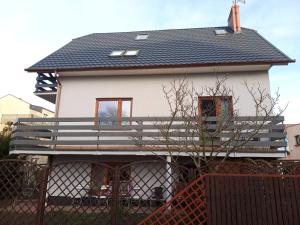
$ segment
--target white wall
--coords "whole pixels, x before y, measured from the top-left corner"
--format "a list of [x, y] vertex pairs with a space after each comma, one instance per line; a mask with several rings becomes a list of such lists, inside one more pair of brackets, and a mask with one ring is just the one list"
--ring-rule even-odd
[[88, 163], [64, 163], [54, 167], [51, 171], [49, 175], [48, 181], [47, 194], [49, 196], [58, 196], [79, 197], [86, 196], [89, 185], [90, 180], [91, 168]]
[[[61, 97], [58, 116], [63, 117], [93, 117], [95, 114], [95, 108], [96, 98], [117, 97], [133, 97], [133, 116], [169, 116], [169, 108], [163, 96], [162, 85], [168, 85], [172, 80], [182, 78], [186, 75], [163, 75], [119, 76], [92, 76], [88, 77], [84, 75], [80, 77], [68, 77], [60, 76], [62, 87]], [[236, 97], [239, 97], [239, 101], [236, 106], [240, 111], [240, 115], [254, 115], [254, 104], [243, 83], [245, 80], [251, 85], [258, 85], [270, 92], [268, 73], [267, 71], [248, 71], [246, 72], [231, 72], [226, 73], [227, 79], [226, 83], [229, 88], [233, 89]], [[209, 86], [214, 86], [216, 79], [215, 73], [207, 73], [206, 74], [188, 75], [186, 76], [193, 82], [196, 89], [200, 91], [202, 87]]]

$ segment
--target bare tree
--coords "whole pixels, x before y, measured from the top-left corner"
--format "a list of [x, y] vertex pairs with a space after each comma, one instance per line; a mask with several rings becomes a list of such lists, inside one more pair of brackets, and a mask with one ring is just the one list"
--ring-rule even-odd
[[[193, 163], [200, 172], [204, 168], [211, 170], [215, 169], [216, 163], [213, 168], [211, 162], [223, 163], [234, 152], [249, 150], [265, 149], [268, 147], [263, 147], [256, 143], [263, 141], [270, 141], [271, 138], [266, 135], [261, 134], [270, 132], [272, 125], [278, 123], [278, 119], [282, 114], [286, 107], [282, 109], [279, 106], [279, 96], [278, 91], [273, 98], [268, 91], [258, 86], [250, 85], [246, 82], [243, 84], [246, 90], [251, 97], [252, 101], [246, 104], [253, 104], [254, 112], [251, 117], [241, 116], [237, 106], [240, 100], [235, 94], [233, 90], [226, 85], [226, 78], [217, 78], [215, 83], [212, 87], [206, 86], [201, 88], [201, 90], [196, 90], [192, 82], [186, 79], [176, 80], [172, 81], [169, 85], [163, 87], [164, 96], [167, 101], [170, 111], [170, 119], [167, 121], [158, 121], [156, 124], [160, 134], [156, 139], [160, 140], [168, 151], [173, 161], [177, 161], [180, 155], [185, 155], [192, 159]], [[199, 104], [199, 96], [207, 96], [201, 100], [201, 104]]]

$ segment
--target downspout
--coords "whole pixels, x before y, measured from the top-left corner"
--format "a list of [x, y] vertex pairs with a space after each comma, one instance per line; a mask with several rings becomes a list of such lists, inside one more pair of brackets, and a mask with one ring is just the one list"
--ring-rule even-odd
[[61, 92], [62, 86], [58, 76], [57, 75], [57, 71], [55, 71], [55, 75], [57, 82], [57, 92], [55, 104], [55, 118], [57, 118], [59, 114], [60, 102], [61, 96]]
[[[61, 95], [61, 91], [62, 87], [61, 83], [57, 74], [57, 71], [55, 71], [55, 75], [57, 83], [57, 93], [55, 103], [55, 112], [54, 116], [56, 119], [55, 126], [58, 126], [59, 124], [58, 120], [60, 104]], [[56, 149], [56, 144], [52, 146], [54, 152]], [[51, 156], [49, 160], [51, 163], [53, 160], [53, 156]], [[51, 140], [57, 140], [57, 136], [56, 136]], [[56, 132], [58, 132], [58, 129], [56, 129]]]

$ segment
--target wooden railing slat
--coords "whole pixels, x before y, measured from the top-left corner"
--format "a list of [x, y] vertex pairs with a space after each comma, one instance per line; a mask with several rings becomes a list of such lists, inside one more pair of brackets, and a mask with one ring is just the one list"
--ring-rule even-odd
[[[179, 146], [188, 145], [193, 146], [197, 145], [208, 146], [219, 146], [225, 143], [228, 139], [232, 139], [227, 147], [260, 148], [269, 148], [273, 150], [282, 147], [286, 147], [284, 128], [283, 122], [283, 117], [271, 117], [267, 118], [259, 117], [241, 117], [235, 118], [235, 123], [231, 122], [219, 133], [215, 130], [220, 125], [217, 117], [207, 117], [204, 123], [206, 139], [206, 143], [199, 141], [202, 139], [196, 131], [199, 127], [198, 121], [194, 118], [177, 118], [173, 119], [169, 117], [126, 117], [118, 119], [114, 118], [102, 118], [99, 124], [99, 118], [87, 117], [63, 117], [61, 118], [20, 118], [13, 128], [11, 147], [12, 145], [14, 149], [23, 148], [27, 145], [32, 146], [36, 145], [39, 146], [72, 145], [76, 146], [85, 145], [119, 145], [127, 146], [131, 145], [144, 146]], [[169, 124], [168, 133], [169, 141], [167, 141], [163, 132], [168, 126]], [[268, 123], [262, 125], [260, 120], [268, 120]], [[113, 122], [117, 123], [105, 126], [105, 122]], [[259, 126], [260, 132], [252, 133]], [[119, 121], [123, 121], [120, 125]], [[243, 124], [240, 124], [241, 120]]]

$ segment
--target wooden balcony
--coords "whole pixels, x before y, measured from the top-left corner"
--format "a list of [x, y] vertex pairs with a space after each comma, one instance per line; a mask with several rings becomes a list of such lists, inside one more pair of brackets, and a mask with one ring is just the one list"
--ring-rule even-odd
[[267, 118], [259, 117], [237, 117], [232, 121], [227, 121], [225, 125], [221, 125], [219, 119], [215, 117], [209, 117], [202, 120], [200, 125], [196, 119], [190, 119], [163, 117], [137, 117], [114, 119], [116, 118], [102, 118], [101, 120], [92, 118], [19, 118], [13, 130], [11, 145], [11, 153], [32, 153], [47, 154], [63, 152], [89, 152], [94, 151], [98, 152], [109, 151], [113, 152], [118, 151], [134, 151], [138, 152], [147, 151], [167, 152], [176, 151], [183, 153], [186, 151], [196, 151], [211, 152], [216, 150], [221, 151], [247, 152], [250, 153], [286, 153], [286, 145], [283, 121], [284, 117], [271, 117]]

